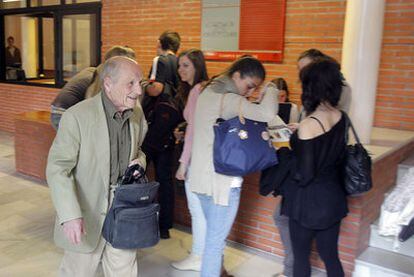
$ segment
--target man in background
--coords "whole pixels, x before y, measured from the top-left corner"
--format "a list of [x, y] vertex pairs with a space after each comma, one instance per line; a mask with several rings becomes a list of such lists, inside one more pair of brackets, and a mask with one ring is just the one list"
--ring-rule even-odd
[[[59, 123], [63, 113], [72, 106], [85, 99], [87, 94], [90, 97], [95, 95], [101, 91], [99, 72], [102, 70], [102, 65], [97, 67], [88, 67], [82, 70], [70, 79], [55, 98], [51, 104], [51, 125], [57, 130], [59, 126]], [[118, 46], [114, 46], [106, 52], [104, 59], [105, 61], [112, 57], [119, 56], [124, 56], [132, 59], [136, 58], [134, 50], [128, 47]]]
[[[325, 57], [332, 58], [319, 50], [317, 49], [308, 49], [300, 54], [300, 55], [297, 62], [297, 66], [299, 71], [303, 68], [311, 63], [316, 59], [321, 57]], [[345, 85], [343, 87], [340, 100], [338, 104], [338, 108], [348, 113], [349, 112], [352, 98], [351, 89], [344, 78], [343, 80]]]
[[156, 181], [160, 183], [159, 192], [159, 197], [160, 211], [159, 218], [160, 236], [163, 240], [170, 238], [169, 230], [173, 224], [174, 200], [174, 189], [172, 179], [172, 168], [175, 140], [173, 134], [175, 127], [182, 121], [181, 117], [182, 113], [174, 102], [179, 81], [177, 69], [177, 64], [178, 60], [176, 54], [179, 48], [181, 40], [178, 32], [166, 31], [160, 35], [157, 44], [157, 55], [153, 60], [152, 67], [149, 76], [149, 83], [145, 85], [145, 95], [142, 105], [149, 127], [147, 135], [143, 144], [143, 150], [147, 156], [148, 162], [152, 161], [154, 165]]
[[9, 36], [7, 39], [7, 43], [8, 45], [6, 48], [6, 66], [13, 67], [21, 67], [22, 60], [21, 59], [21, 53], [19, 49], [14, 44], [15, 41], [13, 36]]

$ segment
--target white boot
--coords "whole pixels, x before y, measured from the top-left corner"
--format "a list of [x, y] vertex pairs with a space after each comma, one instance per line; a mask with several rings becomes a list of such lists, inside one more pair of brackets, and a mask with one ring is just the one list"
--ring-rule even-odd
[[201, 256], [196, 255], [191, 253], [189, 256], [184, 259], [183, 260], [171, 263], [172, 266], [177, 269], [180, 270], [186, 271], [187, 270], [197, 271], [201, 271], [201, 268], [202, 260]]

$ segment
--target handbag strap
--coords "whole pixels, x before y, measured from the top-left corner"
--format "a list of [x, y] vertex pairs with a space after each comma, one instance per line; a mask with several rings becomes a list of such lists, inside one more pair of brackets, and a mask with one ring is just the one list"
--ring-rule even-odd
[[[239, 119], [242, 124], [245, 124], [245, 120], [242, 114], [242, 98], [240, 98], [238, 110], [238, 115]], [[224, 103], [224, 97], [228, 94], [224, 92], [221, 98], [220, 103], [219, 118], [221, 118], [223, 117]]]
[[358, 144], [362, 144], [360, 142], [359, 136], [358, 136], [356, 131], [353, 125], [351, 120], [346, 112], [342, 111], [343, 115], [344, 115], [346, 120], [345, 137], [345, 141], [348, 142], [349, 136], [349, 129], [350, 127], [352, 131], [356, 141]]

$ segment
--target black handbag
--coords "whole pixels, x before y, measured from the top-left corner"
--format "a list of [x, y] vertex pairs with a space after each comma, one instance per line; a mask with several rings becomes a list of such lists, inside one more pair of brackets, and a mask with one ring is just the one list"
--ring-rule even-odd
[[[144, 170], [140, 166], [136, 165], [128, 168], [123, 178], [121, 185], [116, 188], [113, 201], [110, 209], [105, 219], [103, 227], [102, 234], [106, 241], [110, 243], [114, 248], [121, 249], [136, 249], [150, 247], [156, 245], [159, 240], [159, 225], [158, 220], [159, 208], [159, 204], [154, 202], [160, 184], [156, 182], [150, 182], [146, 179]], [[137, 169], [142, 177], [135, 180], [132, 173]]]
[[370, 155], [360, 142], [359, 138], [354, 128], [350, 119], [344, 111], [343, 114], [346, 118], [345, 141], [348, 144], [348, 137], [349, 129], [350, 127], [357, 142], [353, 145], [347, 145], [345, 154], [344, 163], [344, 186], [345, 190], [348, 195], [356, 195], [364, 193], [368, 191], [372, 188], [372, 180], [371, 173], [372, 163]]

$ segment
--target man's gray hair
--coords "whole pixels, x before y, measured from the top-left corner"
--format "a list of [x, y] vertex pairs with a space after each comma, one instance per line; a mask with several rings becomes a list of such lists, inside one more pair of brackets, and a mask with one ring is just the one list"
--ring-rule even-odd
[[[117, 81], [117, 77], [119, 72], [119, 68], [121, 67], [123, 63], [127, 62], [131, 62], [136, 64], [138, 63], [134, 60], [130, 58], [123, 56], [116, 56], [109, 59], [104, 63], [102, 73], [100, 74], [102, 85], [103, 83], [105, 78], [108, 77], [112, 79], [115, 83]], [[102, 87], [104, 87], [103, 84]]]

